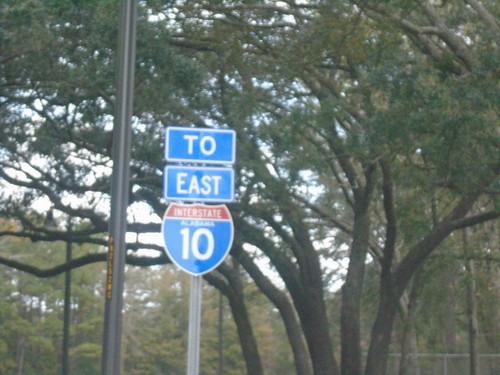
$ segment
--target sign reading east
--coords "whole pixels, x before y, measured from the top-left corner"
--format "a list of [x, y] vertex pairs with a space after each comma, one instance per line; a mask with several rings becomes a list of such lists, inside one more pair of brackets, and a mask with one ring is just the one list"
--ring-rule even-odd
[[173, 166], [166, 166], [164, 174], [164, 190], [165, 198], [169, 200], [176, 200], [194, 202], [232, 202], [234, 199], [234, 170], [230, 168], [219, 167]]
[[168, 127], [166, 131], [166, 143], [165, 156], [168, 162], [185, 162], [215, 164], [234, 164], [235, 160], [235, 148], [236, 136], [234, 131], [229, 129], [213, 129], [199, 128], [177, 127]]
[[183, 270], [195, 276], [207, 273], [214, 269], [222, 262], [229, 252], [233, 241], [234, 231], [233, 222], [228, 208], [224, 205], [182, 204], [173, 203], [168, 206], [163, 219], [162, 232], [167, 254], [174, 264]]

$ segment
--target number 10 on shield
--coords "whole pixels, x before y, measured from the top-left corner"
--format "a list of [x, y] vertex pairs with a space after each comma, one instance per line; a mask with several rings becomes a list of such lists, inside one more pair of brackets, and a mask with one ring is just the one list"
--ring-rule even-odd
[[[203, 261], [209, 259], [212, 255], [214, 251], [214, 240], [213, 233], [206, 228], [202, 228], [196, 229], [193, 233], [192, 238], [190, 235], [190, 228], [185, 228], [180, 231], [182, 238], [182, 258], [185, 260], [189, 260], [191, 253], [195, 259]], [[199, 242], [202, 237], [206, 238], [207, 244], [206, 250], [202, 253], [200, 250]]]

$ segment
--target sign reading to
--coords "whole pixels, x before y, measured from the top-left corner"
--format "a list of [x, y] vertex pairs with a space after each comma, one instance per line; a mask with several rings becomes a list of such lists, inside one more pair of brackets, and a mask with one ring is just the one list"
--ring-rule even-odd
[[168, 162], [186, 162], [199, 163], [222, 164], [233, 164], [235, 161], [235, 144], [236, 136], [234, 130], [224, 129], [212, 129], [198, 128], [176, 127], [168, 127], [166, 131], [166, 146], [165, 155]]
[[234, 230], [232, 218], [228, 209], [225, 205], [182, 204], [172, 203], [167, 209], [163, 219], [162, 232], [167, 253], [170, 258], [178, 267], [194, 276], [202, 275], [216, 268], [226, 257], [232, 245]]

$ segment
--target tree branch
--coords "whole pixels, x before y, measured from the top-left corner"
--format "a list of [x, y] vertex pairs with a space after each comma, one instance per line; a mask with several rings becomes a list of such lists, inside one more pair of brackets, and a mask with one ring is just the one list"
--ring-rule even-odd
[[499, 23], [496, 17], [487, 10], [482, 2], [477, 0], [465, 0], [478, 14], [484, 23], [497, 38], [500, 39], [500, 28]]
[[420, 2], [420, 5], [430, 20], [438, 30], [436, 34], [444, 41], [449, 48], [465, 65], [470, 71], [476, 63], [476, 60], [468, 47], [457, 35], [450, 30], [439, 16], [433, 6], [426, 2]]
[[[103, 262], [107, 261], [107, 253], [94, 253], [85, 255], [67, 262], [48, 269], [43, 269], [11, 259], [0, 256], [0, 264], [6, 265], [8, 267], [27, 273], [40, 278], [47, 278], [59, 275], [70, 270], [94, 263]], [[171, 262], [163, 252], [159, 257], [142, 257], [127, 255], [126, 259], [126, 263], [130, 265], [144, 267], [156, 265], [166, 264]]]
[[386, 228], [386, 237], [383, 251], [382, 266], [382, 274], [388, 276], [391, 274], [391, 269], [396, 249], [397, 229], [396, 216], [394, 210], [394, 203], [393, 184], [392, 175], [389, 164], [385, 157], [379, 160], [382, 172], [383, 180], [382, 188], [383, 192], [383, 203], [385, 215], [387, 221]]

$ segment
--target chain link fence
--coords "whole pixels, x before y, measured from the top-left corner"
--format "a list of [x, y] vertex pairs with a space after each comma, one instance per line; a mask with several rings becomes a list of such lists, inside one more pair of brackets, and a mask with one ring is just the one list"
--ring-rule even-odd
[[[419, 354], [409, 354], [407, 370], [404, 375], [470, 375], [470, 362], [468, 354], [431, 354], [419, 353]], [[479, 362], [479, 375], [500, 375], [500, 354], [479, 354], [478, 360]], [[387, 375], [403, 375], [399, 372], [401, 361], [401, 354], [391, 354], [389, 360], [387, 368]]]

